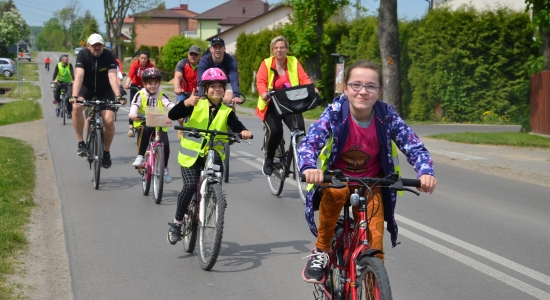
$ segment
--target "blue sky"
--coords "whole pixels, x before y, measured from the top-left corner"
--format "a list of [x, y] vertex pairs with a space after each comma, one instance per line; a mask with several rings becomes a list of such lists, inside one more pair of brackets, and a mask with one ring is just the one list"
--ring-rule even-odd
[[[42, 26], [44, 22], [53, 17], [54, 12], [68, 5], [68, 1], [58, 0], [54, 1], [34, 0], [14, 0], [15, 5], [22, 14], [27, 23], [32, 26]], [[427, 0], [398, 0], [398, 15], [403, 18], [410, 19], [416, 19], [421, 17], [427, 12], [428, 4]], [[223, 3], [228, 0], [165, 0], [167, 8], [178, 6], [181, 4], [188, 4], [190, 10], [200, 13]], [[85, 10], [90, 10], [93, 15], [97, 18], [100, 23], [104, 22], [103, 13], [103, 0], [80, 0], [81, 7], [81, 13], [84, 14]], [[367, 8], [371, 14], [375, 14], [379, 6], [379, 0], [361, 0], [363, 6]], [[272, 4], [280, 2], [282, 0], [267, 0]]]

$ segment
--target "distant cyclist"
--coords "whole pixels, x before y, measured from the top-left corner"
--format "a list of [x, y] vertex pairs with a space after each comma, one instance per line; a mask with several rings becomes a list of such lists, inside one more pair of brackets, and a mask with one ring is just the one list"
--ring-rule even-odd
[[[124, 105], [124, 100], [120, 99], [121, 94], [116, 76], [116, 70], [117, 64], [115, 58], [111, 52], [104, 49], [104, 41], [101, 35], [94, 33], [88, 39], [88, 47], [83, 49], [79, 52], [76, 60], [75, 77], [72, 93], [73, 95], [72, 103], [77, 98], [80, 100], [90, 100], [95, 97], [100, 100], [119, 100]], [[105, 169], [111, 167], [110, 147], [115, 134], [114, 115], [114, 107], [105, 105], [100, 107], [103, 119], [104, 131], [104, 139], [105, 145], [102, 162]], [[83, 139], [83, 131], [84, 123], [83, 108], [80, 104], [73, 107], [73, 124], [78, 141], [78, 149], [77, 154], [81, 156], [86, 156], [86, 145]]]
[[208, 53], [203, 56], [200, 61], [198, 67], [198, 75], [199, 95], [202, 95], [207, 92], [202, 90], [201, 79], [203, 74], [207, 69], [214, 68], [218, 68], [222, 70], [227, 77], [228, 84], [226, 86], [223, 101], [225, 103], [233, 101], [236, 105], [242, 103], [240, 96], [241, 95], [239, 87], [237, 64], [236, 60], [229, 54], [225, 52], [225, 43], [223, 39], [218, 37], [216, 37], [211, 40], [211, 45]]
[[[138, 92], [131, 102], [129, 117], [134, 120], [134, 128], [141, 128], [138, 138], [138, 155], [132, 165], [136, 167], [142, 166], [144, 155], [147, 149], [151, 135], [155, 133], [155, 127], [151, 127], [147, 126], [147, 121], [136, 120], [138, 114], [145, 115], [147, 107], [165, 107], [166, 111], [172, 108], [175, 104], [171, 102], [169, 98], [159, 89], [162, 76], [161, 72], [155, 68], [148, 68], [143, 71], [142, 78], [144, 84], [144, 88]], [[170, 146], [167, 133], [167, 128], [163, 128], [161, 136], [161, 140], [164, 145], [164, 164], [165, 168], [164, 175], [165, 182], [168, 183], [172, 181], [167, 165], [170, 153]]]
[[[60, 56], [60, 61], [54, 70], [53, 77], [53, 83], [64, 83], [71, 84], [74, 80], [74, 70], [72, 65], [69, 61], [69, 56], [65, 54]], [[72, 86], [68, 85], [66, 89], [67, 100], [66, 104], [67, 110], [67, 118], [71, 120], [72, 110], [72, 103], [68, 103], [68, 99], [72, 94]], [[60, 85], [56, 85], [54, 92], [54, 100], [57, 105], [61, 102], [60, 96], [61, 89]]]
[[[186, 100], [192, 93], [196, 93], [198, 88], [198, 64], [201, 58], [201, 50], [199, 46], [193, 45], [188, 50], [187, 58], [180, 60], [176, 65], [174, 77], [174, 93], [177, 95], [176, 99], [176, 103]], [[181, 131], [178, 131], [178, 139], [182, 138]], [[181, 126], [183, 123], [183, 119], [177, 120]]]
[[[142, 72], [146, 69], [155, 67], [153, 63], [150, 62], [149, 57], [149, 53], [145, 51], [141, 51], [138, 55], [138, 59], [131, 64], [124, 89], [130, 89], [130, 82], [134, 86], [138, 88], [138, 90], [143, 88], [142, 76]], [[129, 119], [129, 124], [128, 137], [134, 137], [133, 120]], [[131, 89], [130, 92], [130, 99], [134, 99], [137, 92], [135, 89]]]
[[49, 56], [46, 56], [44, 60], [45, 68], [49, 73], [50, 68], [50, 64], [51, 60]]

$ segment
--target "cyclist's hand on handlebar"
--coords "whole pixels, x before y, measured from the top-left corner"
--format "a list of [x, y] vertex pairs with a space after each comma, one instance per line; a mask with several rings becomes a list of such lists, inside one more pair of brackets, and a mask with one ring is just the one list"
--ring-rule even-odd
[[252, 132], [248, 130], [243, 130], [241, 133], [241, 138], [244, 140], [250, 139], [252, 136]]
[[238, 97], [234, 97], [232, 100], [234, 104], [241, 104], [242, 102], [241, 98], [237, 96]]
[[129, 84], [127, 84], [129, 83], [125, 84], [123, 88], [125, 89], [129, 89]]
[[267, 97], [268, 93], [267, 92], [265, 93], [263, 93], [260, 95], [263, 100], [267, 101], [268, 99], [268, 95]]
[[323, 183], [324, 177], [323, 171], [319, 169], [306, 169], [303, 173], [306, 178], [306, 182], [309, 183], [317, 185]]
[[129, 118], [133, 120], [136, 120], [138, 118], [138, 114], [129, 114]]
[[79, 100], [79, 97], [73, 96], [71, 97], [67, 100], [71, 103], [76, 103], [77, 100]]
[[416, 189], [418, 190], [427, 193], [432, 194], [435, 189], [437, 183], [437, 179], [434, 177], [430, 175], [424, 174], [419, 179], [421, 183], [421, 186]]
[[121, 104], [122, 105], [124, 105], [126, 103], [126, 99], [122, 98], [120, 97], [122, 96], [116, 96], [115, 98], [115, 102], [117, 102]]

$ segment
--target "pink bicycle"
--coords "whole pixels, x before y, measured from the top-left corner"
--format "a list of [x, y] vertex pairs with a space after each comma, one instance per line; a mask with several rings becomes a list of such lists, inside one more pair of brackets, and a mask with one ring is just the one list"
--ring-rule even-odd
[[[162, 128], [164, 127], [156, 126], [154, 132], [151, 136], [147, 150], [144, 155], [144, 159], [141, 167], [135, 167], [138, 169], [138, 173], [142, 176], [142, 190], [144, 195], [149, 195], [151, 180], [153, 181], [153, 197], [156, 204], [160, 204], [163, 196], [164, 174], [165, 171], [164, 146], [161, 140]], [[146, 116], [138, 116], [138, 120], [146, 121]]]

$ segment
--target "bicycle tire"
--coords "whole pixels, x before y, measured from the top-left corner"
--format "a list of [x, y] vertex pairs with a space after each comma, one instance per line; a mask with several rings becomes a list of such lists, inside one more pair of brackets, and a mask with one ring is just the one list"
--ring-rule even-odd
[[149, 194], [150, 189], [151, 181], [150, 167], [148, 163], [149, 155], [149, 151], [147, 151], [144, 156], [144, 160], [146, 163], [142, 173], [142, 189], [143, 195], [148, 196]]
[[156, 204], [160, 204], [162, 200], [163, 193], [164, 177], [164, 149], [161, 147], [156, 147], [154, 150], [154, 164], [153, 171], [154, 169], [153, 180], [153, 196]]
[[226, 144], [225, 145], [224, 151], [225, 153], [225, 158], [223, 162], [223, 174], [224, 182], [227, 183], [228, 183], [229, 175], [229, 163], [230, 151], [230, 147], [228, 143]]
[[302, 182], [300, 176], [299, 177], [300, 171], [298, 164], [297, 147], [300, 143], [304, 136], [300, 136], [302, 137], [297, 138], [297, 143], [292, 146], [293, 152], [293, 164], [294, 178], [296, 182], [300, 199], [302, 200], [303, 204], [306, 204], [306, 197], [308, 183]]
[[117, 121], [117, 117], [118, 107], [115, 107], [114, 114], [114, 121], [116, 122]]
[[[92, 157], [93, 147], [93, 143], [90, 142], [94, 139], [94, 135], [93, 130], [89, 125], [86, 135], [86, 140], [85, 138], [86, 144], [86, 158], [89, 164], [90, 171], [91, 169], [92, 171], [93, 162]], [[92, 175], [92, 181], [93, 179], [93, 173]]]
[[184, 224], [185, 227], [183, 233], [184, 237], [183, 238], [183, 244], [184, 250], [188, 253], [193, 253], [196, 245], [197, 236], [198, 220], [198, 209], [196, 199], [196, 192], [194, 197], [191, 201], [188, 207], [188, 211], [189, 219], [190, 224]]
[[98, 189], [99, 187], [100, 176], [102, 164], [103, 147], [102, 142], [102, 133], [100, 129], [96, 127], [95, 132], [95, 137], [94, 141], [92, 141], [94, 144], [93, 150], [94, 162], [93, 172], [94, 174], [93, 183], [94, 189]]
[[63, 125], [67, 124], [66, 123], [66, 110], [67, 112], [66, 106], [66, 102], [65, 104], [66, 98], [65, 100], [64, 94], [61, 98], [62, 105], [61, 109], [61, 113], [63, 118]]
[[361, 258], [357, 266], [361, 269], [360, 274], [357, 278], [358, 285], [357, 286], [357, 291], [358, 299], [365, 299], [388, 300], [392, 300], [391, 288], [385, 267], [377, 257], [372, 257], [366, 256]]
[[203, 223], [199, 224], [199, 254], [198, 256], [200, 265], [202, 269], [208, 271], [214, 266], [220, 251], [223, 231], [225, 204], [225, 199], [220, 185], [219, 183], [209, 184], [207, 193], [203, 200], [205, 212]]
[[272, 166], [273, 170], [271, 176], [266, 176], [269, 188], [271, 192], [274, 196], [279, 196], [282, 191], [284, 186], [284, 182], [286, 178], [286, 171], [285, 167], [284, 158], [285, 157], [283, 153], [285, 153], [283, 143], [281, 143], [275, 153], [275, 154]]

